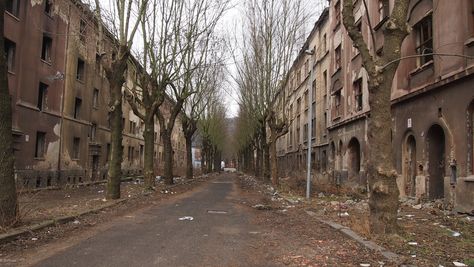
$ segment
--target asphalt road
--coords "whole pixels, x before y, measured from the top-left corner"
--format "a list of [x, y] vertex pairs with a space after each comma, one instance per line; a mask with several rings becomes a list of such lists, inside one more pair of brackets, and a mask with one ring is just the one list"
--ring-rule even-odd
[[[208, 183], [191, 194], [166, 203], [134, 212], [115, 221], [112, 226], [85, 239], [74, 245], [62, 250], [33, 266], [175, 266], [276, 266], [253, 253], [253, 244], [261, 237], [257, 234], [260, 230], [249, 222], [252, 215], [250, 211], [239, 207], [237, 186], [234, 182], [235, 175], [223, 175]], [[186, 216], [191, 216], [194, 220], [178, 220]]]

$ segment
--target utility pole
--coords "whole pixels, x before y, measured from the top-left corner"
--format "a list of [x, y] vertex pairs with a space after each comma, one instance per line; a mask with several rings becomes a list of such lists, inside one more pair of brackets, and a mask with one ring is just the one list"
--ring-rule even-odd
[[311, 159], [312, 137], [312, 118], [313, 114], [312, 108], [313, 102], [312, 98], [313, 90], [313, 81], [314, 71], [313, 64], [314, 66], [313, 60], [314, 50], [308, 50], [303, 53], [310, 56], [309, 64], [310, 66], [310, 74], [308, 94], [309, 101], [308, 106], [309, 104], [308, 111], [308, 118], [307, 147], [307, 177], [306, 194], [306, 198], [309, 199], [311, 191]]

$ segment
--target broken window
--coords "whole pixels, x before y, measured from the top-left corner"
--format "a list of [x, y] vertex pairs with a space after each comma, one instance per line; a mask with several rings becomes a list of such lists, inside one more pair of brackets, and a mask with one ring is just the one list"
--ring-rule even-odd
[[80, 24], [79, 31], [80, 29], [79, 36], [79, 37], [81, 44], [85, 44], [86, 38], [86, 21], [82, 19], [80, 20]]
[[385, 18], [389, 16], [389, 0], [380, 0], [378, 1], [379, 7], [379, 22], [383, 21]]
[[418, 61], [418, 66], [421, 66], [430, 61], [433, 60], [433, 48], [432, 25], [432, 15], [430, 14], [419, 22], [414, 26], [417, 36], [417, 42], [416, 53], [421, 56]]
[[76, 79], [80, 81], [84, 81], [85, 69], [85, 63], [82, 59], [78, 59], [77, 64], [77, 66]]
[[20, 1], [21, 0], [6, 0], [5, 9], [8, 12], [16, 17], [20, 16], [19, 15], [19, 11], [20, 5], [19, 7]]
[[46, 109], [47, 97], [47, 91], [48, 87], [47, 85], [43, 83], [39, 83], [38, 94], [37, 108], [41, 111], [42, 111]]
[[73, 141], [72, 158], [75, 159], [79, 159], [80, 155], [80, 138], [74, 136]]
[[341, 16], [341, 6], [340, 1], [337, 1], [335, 4], [334, 8], [335, 18], [336, 27], [340, 24]]
[[45, 3], [45, 8], [44, 10], [47, 15], [52, 16], [53, 6], [53, 4], [51, 0], [46, 0], [44, 1]]
[[97, 124], [96, 123], [92, 123], [91, 126], [91, 130], [90, 135], [91, 141], [95, 141], [96, 137], [97, 128]]
[[99, 102], [99, 90], [96, 88], [94, 88], [93, 91], [93, 106], [94, 108], [98, 108]]
[[7, 70], [11, 72], [14, 72], [15, 62], [16, 44], [13, 42], [5, 38], [4, 41], [4, 51], [6, 56]]
[[339, 45], [335, 50], [335, 70], [339, 70], [341, 67], [341, 45]]
[[79, 119], [80, 114], [81, 110], [82, 103], [82, 99], [76, 97], [75, 99], [74, 114], [73, 114], [75, 119]]
[[37, 132], [36, 135], [36, 139], [35, 154], [35, 158], [43, 158], [45, 154], [46, 138], [45, 140], [46, 133], [44, 132]]
[[51, 61], [52, 42], [52, 40], [49, 36], [45, 36], [44, 34], [43, 38], [42, 45], [41, 59], [45, 61], [50, 63]]
[[355, 110], [358, 111], [362, 110], [363, 106], [363, 102], [362, 85], [362, 79], [359, 79], [353, 83], [354, 95], [355, 99]]

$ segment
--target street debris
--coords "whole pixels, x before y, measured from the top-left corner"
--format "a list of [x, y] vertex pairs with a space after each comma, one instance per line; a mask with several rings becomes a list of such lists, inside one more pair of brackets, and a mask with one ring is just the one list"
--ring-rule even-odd
[[416, 242], [408, 242], [408, 245], [416, 246], [419, 244]]
[[343, 212], [345, 213], [339, 213], [338, 216], [341, 217], [348, 217], [349, 215], [349, 213], [347, 212]]
[[35, 237], [34, 237], [30, 239], [33, 241], [37, 241], [39, 239]]
[[80, 222], [79, 220], [75, 220], [74, 219], [73, 224], [77, 225], [81, 223]]
[[192, 221], [195, 219], [191, 216], [183, 216], [185, 217], [180, 217], [179, 220], [181, 221], [190, 220], [188, 221]]
[[453, 262], [454, 266], [460, 267], [467, 266], [469, 266], [465, 264], [460, 262], [455, 261]]
[[271, 210], [271, 207], [267, 205], [261, 204], [257, 204], [252, 207], [258, 210]]

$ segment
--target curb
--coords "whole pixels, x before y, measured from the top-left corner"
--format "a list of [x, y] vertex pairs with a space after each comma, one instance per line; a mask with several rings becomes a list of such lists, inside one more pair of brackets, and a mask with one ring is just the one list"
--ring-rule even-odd
[[372, 241], [367, 240], [360, 236], [349, 228], [331, 221], [320, 219], [317, 214], [311, 211], [305, 210], [308, 215], [314, 218], [318, 221], [329, 226], [335, 230], [341, 233], [354, 240], [362, 245], [366, 248], [374, 251], [379, 252], [388, 260], [394, 262], [398, 262], [402, 259], [399, 255], [388, 250]]
[[[64, 224], [85, 215], [95, 213], [132, 199], [133, 198], [123, 198], [100, 207], [95, 209], [88, 210], [72, 215], [65, 216], [59, 217], [41, 222], [33, 225], [22, 227], [0, 235], [0, 243], [12, 240], [19, 236], [46, 228], [55, 225]], [[195, 179], [188, 180], [182, 183], [176, 184], [163, 188], [163, 190], [168, 190], [177, 186], [199, 181], [206, 180], [204, 179], [195, 178]], [[149, 196], [152, 192], [147, 192], [142, 195]]]

